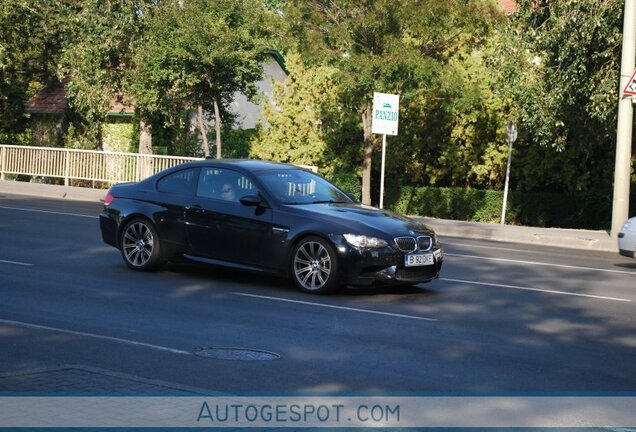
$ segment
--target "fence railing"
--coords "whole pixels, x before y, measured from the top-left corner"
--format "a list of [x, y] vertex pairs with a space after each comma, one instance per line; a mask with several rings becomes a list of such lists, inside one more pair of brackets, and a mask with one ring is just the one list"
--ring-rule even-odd
[[[0, 179], [5, 180], [7, 174], [63, 178], [65, 186], [69, 185], [70, 180], [83, 180], [108, 183], [135, 182], [168, 168], [188, 161], [201, 160], [200, 158], [111, 152], [42, 147], [35, 147], [8, 145], [0, 145]], [[303, 166], [316, 172], [316, 167]]]

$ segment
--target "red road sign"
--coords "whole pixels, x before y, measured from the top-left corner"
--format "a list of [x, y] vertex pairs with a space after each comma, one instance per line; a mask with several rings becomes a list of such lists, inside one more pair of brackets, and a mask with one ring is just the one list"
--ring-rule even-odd
[[636, 69], [630, 78], [628, 83], [623, 92], [626, 95], [636, 95]]

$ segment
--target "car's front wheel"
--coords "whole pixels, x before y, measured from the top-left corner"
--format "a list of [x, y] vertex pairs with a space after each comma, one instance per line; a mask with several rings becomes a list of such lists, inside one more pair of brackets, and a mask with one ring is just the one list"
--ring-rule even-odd
[[308, 293], [321, 294], [334, 291], [339, 287], [338, 272], [338, 266], [336, 254], [332, 246], [326, 241], [319, 237], [311, 236], [300, 241], [296, 246], [293, 251], [291, 263], [291, 271], [293, 279], [298, 288]]
[[156, 231], [151, 223], [143, 219], [135, 219], [126, 224], [122, 232], [120, 242], [122, 255], [125, 262], [130, 268], [140, 271], [150, 271], [156, 269], [162, 262], [159, 239]]

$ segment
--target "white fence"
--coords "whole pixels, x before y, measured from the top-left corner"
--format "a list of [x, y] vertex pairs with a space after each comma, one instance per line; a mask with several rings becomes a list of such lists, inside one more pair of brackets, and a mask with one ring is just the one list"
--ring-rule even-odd
[[[94, 181], [110, 183], [135, 182], [168, 168], [185, 162], [202, 159], [197, 158], [129, 153], [122, 153], [42, 147], [35, 147], [4, 145], [0, 145], [0, 179], [5, 180], [7, 174], [62, 178], [68, 187], [70, 179]], [[316, 167], [305, 167], [317, 173]]]

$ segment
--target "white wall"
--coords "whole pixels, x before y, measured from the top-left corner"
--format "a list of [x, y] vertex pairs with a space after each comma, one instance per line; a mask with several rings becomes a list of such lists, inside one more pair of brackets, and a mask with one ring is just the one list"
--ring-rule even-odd
[[[263, 101], [258, 104], [248, 101], [247, 97], [241, 93], [237, 92], [230, 108], [233, 113], [237, 114], [237, 123], [236, 128], [246, 129], [256, 127], [257, 122], [262, 120], [260, 116], [263, 104]], [[268, 56], [267, 60], [263, 65], [263, 78], [257, 84], [260, 93], [265, 104], [270, 99], [273, 91], [272, 84], [272, 79], [280, 83], [286, 78], [286, 74], [277, 61], [272, 56]]]

